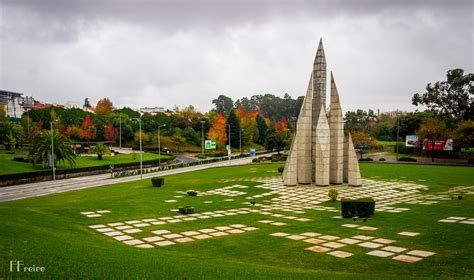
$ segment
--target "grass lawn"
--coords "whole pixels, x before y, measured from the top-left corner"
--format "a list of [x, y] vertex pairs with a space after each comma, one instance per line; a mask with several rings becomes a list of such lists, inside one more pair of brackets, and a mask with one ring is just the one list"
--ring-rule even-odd
[[[474, 196], [467, 196], [462, 200], [449, 200], [430, 205], [398, 204], [394, 207], [405, 207], [411, 209], [401, 213], [378, 212], [366, 222], [331, 218], [339, 213], [309, 209], [297, 214], [274, 209], [270, 212], [312, 219], [305, 222], [274, 217], [254, 212], [148, 226], [141, 228], [142, 232], [129, 234], [135, 238], [143, 238], [154, 235], [150, 232], [163, 229], [178, 232], [238, 224], [259, 228], [258, 230], [161, 247], [146, 249], [129, 246], [87, 226], [92, 225], [156, 218], [179, 215], [169, 210], [186, 205], [194, 206], [197, 213], [242, 208], [261, 209], [258, 204], [270, 204], [269, 199], [280, 196], [276, 194], [252, 199], [258, 206], [248, 206], [245, 197], [270, 192], [256, 186], [262, 184], [247, 178], [261, 176], [279, 176], [275, 171], [281, 164], [261, 164], [207, 170], [167, 176], [163, 188], [152, 188], [150, 180], [137, 181], [9, 202], [0, 204], [0, 278], [23, 277], [108, 279], [112, 278], [157, 279], [416, 279], [427, 278], [446, 279], [457, 278], [472, 279], [474, 272], [474, 224], [439, 223], [438, 220], [453, 216], [474, 218]], [[406, 263], [387, 258], [365, 255], [373, 249], [352, 245], [338, 249], [355, 254], [344, 259], [304, 249], [316, 244], [268, 235], [276, 232], [295, 233], [314, 232], [346, 238], [359, 234], [396, 240], [392, 245], [407, 248], [435, 252], [436, 254], [415, 263]], [[411, 165], [361, 164], [362, 177], [371, 178], [377, 176], [378, 180], [411, 180], [430, 187], [422, 194], [435, 194], [455, 186], [474, 186], [474, 169], [466, 167], [422, 166]], [[235, 196], [211, 195], [190, 197], [178, 192], [190, 189], [201, 191], [212, 190], [237, 184], [249, 187], [231, 189], [246, 193]], [[45, 273], [9, 272], [9, 260], [22, 260], [26, 266], [45, 266]], [[361, 224], [378, 228], [373, 232], [340, 226], [347, 223]], [[79, 212], [108, 210], [112, 212], [95, 218], [88, 218]], [[278, 226], [256, 222], [265, 219], [279, 221], [287, 224]], [[418, 236], [410, 237], [398, 235], [402, 231], [420, 232]], [[324, 202], [322, 206], [339, 208], [339, 202]], [[236, 180], [224, 183], [223, 178]], [[293, 205], [300, 205], [301, 201], [294, 201]]]
[[[376, 143], [377, 141], [377, 145], [386, 146], [390, 146], [394, 147], [397, 143], [398, 142], [395, 141], [378, 141], [377, 139]], [[404, 144], [404, 142], [399, 142], [398, 143], [403, 144]]]
[[[40, 163], [35, 165], [28, 163], [13, 161], [11, 160], [15, 157], [22, 157], [27, 155], [27, 152], [23, 150], [18, 150], [13, 154], [6, 154], [3, 150], [0, 154], [0, 166], [3, 166], [0, 170], [0, 175], [7, 174], [19, 173], [37, 171], [48, 170], [47, 166], [43, 167]], [[123, 163], [140, 162], [139, 152], [134, 155], [132, 154], [121, 154], [114, 156], [104, 156], [102, 160], [98, 160], [96, 156], [80, 156], [76, 157], [76, 164], [73, 168], [107, 165]], [[143, 153], [143, 161], [148, 160], [158, 159], [158, 155], [151, 153]], [[57, 167], [59, 169], [64, 169], [71, 168], [69, 165], [60, 163]], [[162, 159], [169, 157], [165, 155], [161, 155]]]

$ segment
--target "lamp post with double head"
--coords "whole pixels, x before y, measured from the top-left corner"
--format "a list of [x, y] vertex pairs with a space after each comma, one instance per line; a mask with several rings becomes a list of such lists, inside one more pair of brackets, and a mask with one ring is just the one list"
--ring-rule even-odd
[[203, 120], [200, 121], [200, 122], [202, 126], [202, 153], [204, 156], [204, 125], [205, 121]]

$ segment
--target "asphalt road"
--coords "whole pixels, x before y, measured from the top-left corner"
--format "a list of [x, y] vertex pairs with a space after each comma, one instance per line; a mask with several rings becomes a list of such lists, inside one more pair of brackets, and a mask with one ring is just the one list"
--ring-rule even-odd
[[[52, 194], [88, 188], [108, 185], [125, 182], [140, 180], [140, 175], [120, 178], [110, 178], [110, 175], [106, 174], [100, 174], [102, 175], [97, 175], [50, 181], [40, 182], [2, 187], [0, 187], [0, 202], [2, 202]], [[149, 178], [157, 176], [163, 176], [188, 172], [212, 168], [228, 166], [241, 165], [251, 163], [253, 157], [246, 157], [227, 161], [223, 161], [206, 164], [180, 168], [145, 174], [144, 173], [143, 178]]]

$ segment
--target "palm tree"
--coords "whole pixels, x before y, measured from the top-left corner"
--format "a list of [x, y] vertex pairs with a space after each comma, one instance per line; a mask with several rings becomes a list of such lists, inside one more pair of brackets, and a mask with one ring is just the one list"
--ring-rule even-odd
[[105, 155], [109, 155], [111, 153], [109, 147], [105, 145], [101, 142], [99, 142], [89, 150], [89, 153], [93, 154], [97, 154], [98, 158], [98, 160], [102, 160], [104, 158], [101, 156]]
[[19, 144], [23, 142], [25, 137], [24, 134], [23, 128], [19, 125], [11, 121], [4, 121], [0, 122], [0, 142], [5, 145], [6, 150], [11, 150], [14, 145], [17, 149], [19, 145]]
[[[51, 130], [44, 130], [34, 138], [29, 154], [29, 156], [33, 159], [33, 163], [42, 163], [43, 165], [48, 162], [48, 155], [51, 154]], [[53, 131], [54, 153], [54, 158], [55, 162], [67, 162], [71, 166], [75, 165], [75, 159], [76, 155], [74, 153], [71, 141], [63, 136], [59, 131], [55, 130]]]

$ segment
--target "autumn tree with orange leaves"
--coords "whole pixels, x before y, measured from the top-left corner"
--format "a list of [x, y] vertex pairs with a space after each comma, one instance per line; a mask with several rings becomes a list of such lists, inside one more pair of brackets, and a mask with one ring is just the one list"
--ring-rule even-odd
[[109, 98], [102, 98], [104, 99], [99, 100], [96, 106], [95, 113], [99, 115], [107, 116], [111, 113], [113, 109], [113, 105]]
[[227, 140], [226, 121], [228, 120], [220, 113], [219, 113], [208, 133], [208, 138], [216, 141], [218, 145], [225, 145]]

